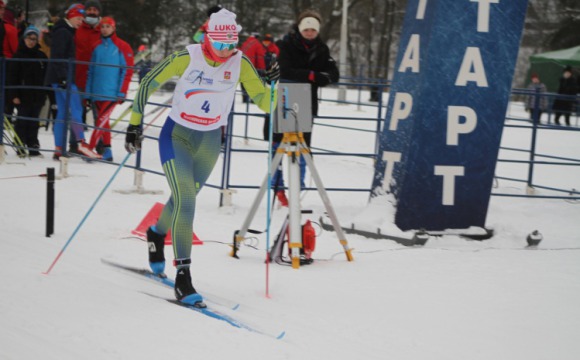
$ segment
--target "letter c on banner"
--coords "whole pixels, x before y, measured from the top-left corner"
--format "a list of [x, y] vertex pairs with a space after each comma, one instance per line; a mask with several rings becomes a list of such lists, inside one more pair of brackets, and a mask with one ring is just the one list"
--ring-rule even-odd
[[406, 119], [410, 115], [413, 105], [413, 99], [412, 95], [408, 93], [396, 93], [393, 106], [393, 110], [391, 116], [391, 120], [389, 126], [389, 130], [393, 131], [397, 130], [398, 121]]
[[[461, 106], [448, 106], [447, 126], [446, 145], [453, 146], [457, 146], [459, 143], [459, 134], [468, 134], [475, 130], [477, 123], [477, 114], [472, 108]], [[464, 118], [465, 120], [462, 124], [459, 118]]]

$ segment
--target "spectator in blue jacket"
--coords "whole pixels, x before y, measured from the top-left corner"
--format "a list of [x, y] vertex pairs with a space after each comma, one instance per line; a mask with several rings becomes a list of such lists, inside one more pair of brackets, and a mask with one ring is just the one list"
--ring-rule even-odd
[[[132, 69], [127, 69], [127, 66], [133, 66], [133, 52], [129, 45], [116, 35], [116, 23], [112, 17], [102, 17], [101, 22], [101, 39], [94, 44], [89, 68], [86, 88], [89, 98], [95, 105], [98, 116], [95, 129], [92, 134], [89, 144], [90, 150], [95, 148], [100, 139], [104, 147], [102, 155], [104, 160], [113, 161], [111, 146], [110, 117], [117, 103], [122, 102], [126, 95], [133, 71]], [[115, 66], [101, 66], [105, 64]]]

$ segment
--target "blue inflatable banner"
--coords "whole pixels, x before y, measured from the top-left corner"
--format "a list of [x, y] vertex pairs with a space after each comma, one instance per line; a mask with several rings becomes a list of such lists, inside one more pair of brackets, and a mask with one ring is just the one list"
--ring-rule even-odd
[[401, 230], [424, 229], [430, 230], [463, 229], [473, 226], [484, 228], [496, 163], [527, 6], [527, 0], [409, 0], [389, 98], [388, 109], [380, 141], [379, 160], [376, 165], [373, 187], [375, 195], [385, 191], [393, 193], [397, 201], [395, 223]]

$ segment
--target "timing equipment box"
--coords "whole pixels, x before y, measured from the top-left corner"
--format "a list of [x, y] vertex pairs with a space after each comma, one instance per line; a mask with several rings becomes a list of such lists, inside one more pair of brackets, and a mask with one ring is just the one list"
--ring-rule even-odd
[[307, 83], [282, 83], [278, 85], [278, 100], [277, 107], [274, 118], [274, 124], [273, 133], [279, 133], [306, 132], [311, 132], [312, 128], [312, 110], [311, 85]]

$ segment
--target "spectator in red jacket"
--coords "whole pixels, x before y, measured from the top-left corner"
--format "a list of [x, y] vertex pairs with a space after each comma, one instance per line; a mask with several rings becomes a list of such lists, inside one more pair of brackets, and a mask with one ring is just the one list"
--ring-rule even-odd
[[6, 7], [4, 1], [0, 0], [0, 57], [12, 58], [16, 51], [18, 46], [18, 39], [17, 30], [14, 25], [4, 21], [5, 9]]
[[[279, 49], [274, 43], [271, 35], [267, 34], [261, 39], [259, 33], [254, 33], [241, 45], [241, 50], [254, 66], [259, 75], [263, 77], [266, 70], [271, 62], [279, 53]], [[245, 103], [249, 102], [249, 97], [242, 86], [243, 98], [243, 102]]]
[[[85, 3], [85, 9], [84, 20], [82, 24], [76, 31], [75, 38], [76, 53], [75, 57], [76, 61], [89, 62], [91, 58], [93, 46], [101, 37], [101, 28], [100, 24], [102, 8], [100, 2], [97, 0], [87, 0]], [[76, 64], [75, 83], [81, 92], [85, 91], [88, 69], [88, 64]]]
[[259, 40], [260, 34], [256, 33], [252, 33], [252, 35], [242, 44], [240, 48], [241, 50], [254, 66], [258, 72], [265, 70], [264, 55], [265, 57], [265, 49]]

